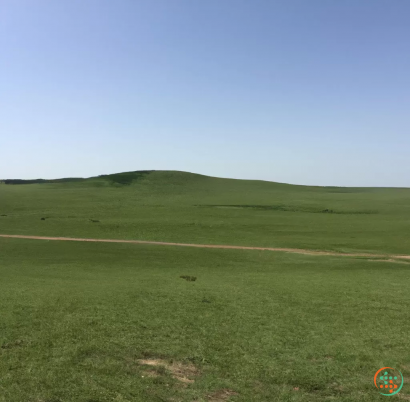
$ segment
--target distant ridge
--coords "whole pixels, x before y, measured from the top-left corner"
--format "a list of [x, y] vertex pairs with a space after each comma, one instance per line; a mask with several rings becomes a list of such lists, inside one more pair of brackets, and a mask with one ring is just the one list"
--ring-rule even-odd
[[180, 183], [200, 179], [205, 179], [226, 180], [239, 182], [268, 183], [283, 186], [296, 187], [314, 190], [322, 189], [330, 193], [345, 193], [381, 190], [383, 189], [392, 188], [404, 190], [408, 190], [408, 187], [358, 187], [311, 185], [279, 182], [270, 180], [252, 179], [243, 179], [224, 177], [220, 177], [207, 175], [185, 171], [171, 170], [139, 170], [109, 174], [105, 174], [83, 178], [79, 177], [73, 177], [53, 179], [0, 179], [0, 184], [13, 185], [74, 183], [88, 182], [92, 182], [96, 185], [100, 185], [104, 182], [112, 185], [121, 186], [127, 186], [139, 181], [149, 175], [155, 173], [155, 178], [158, 179], [158, 175], [162, 175], [164, 182], [176, 182]]
[[4, 184], [37, 184], [52, 183], [73, 182], [81, 181], [86, 180], [83, 178], [63, 178], [59, 179], [54, 179], [50, 180], [44, 179], [33, 179], [29, 180], [19, 179], [7, 179], [3, 180]]
[[60, 183], [79, 182], [91, 179], [101, 178], [109, 180], [109, 181], [124, 184], [129, 184], [135, 179], [143, 176], [149, 173], [154, 172], [154, 170], [142, 170], [140, 171], [124, 172], [105, 175], [94, 176], [87, 178], [71, 178], [49, 179], [6, 179], [1, 181], [5, 184], [11, 185], [34, 184]]

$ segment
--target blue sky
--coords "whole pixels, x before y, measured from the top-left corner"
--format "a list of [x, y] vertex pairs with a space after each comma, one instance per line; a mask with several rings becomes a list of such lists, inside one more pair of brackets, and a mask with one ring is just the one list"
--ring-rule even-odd
[[181, 170], [223, 177], [266, 180], [302, 184], [356, 186], [410, 186], [410, 50], [410, 0], [281, 0], [116, 0], [2, 0], [0, 4], [0, 178], [32, 178], [83, 177], [132, 170]]

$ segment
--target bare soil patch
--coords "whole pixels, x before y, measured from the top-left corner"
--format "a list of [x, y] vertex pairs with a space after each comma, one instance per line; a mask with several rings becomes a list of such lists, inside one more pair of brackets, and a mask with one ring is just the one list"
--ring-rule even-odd
[[210, 402], [219, 402], [228, 401], [231, 396], [239, 395], [238, 394], [238, 393], [234, 391], [227, 389], [222, 389], [212, 393], [207, 396], [207, 400]]
[[174, 361], [170, 363], [162, 359], [155, 359], [144, 359], [138, 360], [139, 364], [158, 368], [162, 368], [171, 373], [171, 376], [182, 383], [189, 384], [193, 383], [195, 380], [194, 378], [199, 375], [199, 370], [191, 363], [185, 363]]

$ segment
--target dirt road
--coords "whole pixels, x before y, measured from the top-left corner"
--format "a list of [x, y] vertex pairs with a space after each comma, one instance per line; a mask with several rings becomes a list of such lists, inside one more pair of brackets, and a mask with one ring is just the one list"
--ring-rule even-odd
[[38, 240], [67, 241], [92, 242], [119, 243], [144, 244], [168, 246], [191, 247], [205, 248], [222, 249], [256, 250], [265, 251], [271, 251], [293, 253], [311, 255], [343, 256], [352, 257], [388, 258], [391, 259], [410, 259], [410, 255], [396, 255], [357, 253], [345, 253], [325, 251], [320, 251], [303, 249], [291, 248], [256, 247], [228, 245], [215, 245], [197, 244], [183, 243], [161, 242], [152, 241], [134, 240], [104, 239], [75, 238], [61, 237], [33, 236], [0, 234], [0, 237], [5, 238], [31, 239]]

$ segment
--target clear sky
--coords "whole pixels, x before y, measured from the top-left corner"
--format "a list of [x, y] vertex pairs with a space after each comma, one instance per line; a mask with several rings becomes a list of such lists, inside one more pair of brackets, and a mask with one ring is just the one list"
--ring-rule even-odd
[[81, 177], [135, 170], [181, 170], [223, 177], [258, 179], [300, 184], [356, 186], [410, 186], [410, 0], [35, 0], [0, 0], [0, 178], [38, 178]]

